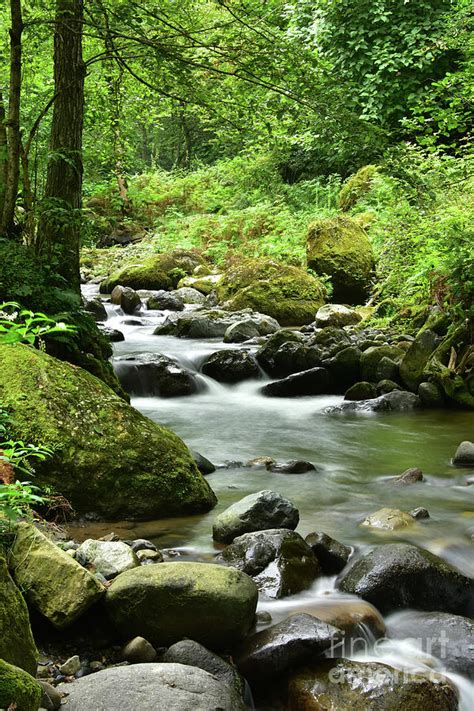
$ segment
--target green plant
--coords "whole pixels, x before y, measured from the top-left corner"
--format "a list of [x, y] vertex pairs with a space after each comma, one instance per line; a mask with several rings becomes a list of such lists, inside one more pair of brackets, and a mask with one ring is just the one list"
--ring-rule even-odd
[[15, 522], [20, 517], [26, 516], [33, 505], [43, 505], [46, 501], [45, 497], [40, 494], [40, 488], [27, 481], [22, 481], [17, 480], [13, 483], [0, 485], [0, 513], [6, 518], [9, 523]]
[[53, 319], [40, 312], [36, 313], [26, 309], [22, 309], [18, 303], [14, 302], [5, 302], [0, 305], [0, 345], [19, 343], [25, 343], [30, 345], [34, 345], [36, 339], [46, 335], [50, 336], [55, 334], [74, 333], [75, 328], [62, 322], [57, 322]]

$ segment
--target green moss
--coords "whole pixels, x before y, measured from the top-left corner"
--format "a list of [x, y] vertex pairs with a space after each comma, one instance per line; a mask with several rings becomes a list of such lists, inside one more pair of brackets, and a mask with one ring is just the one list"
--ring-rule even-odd
[[209, 510], [217, 501], [208, 484], [198, 471], [185, 445], [173, 432], [152, 422], [122, 400], [102, 382], [83, 370], [25, 346], [0, 346], [0, 398], [13, 417], [12, 436], [37, 444], [46, 444], [54, 449], [54, 457], [37, 465], [37, 484], [50, 484], [69, 499], [78, 513], [92, 511], [109, 519], [126, 518], [146, 519]]
[[316, 274], [330, 276], [333, 287], [333, 301], [342, 303], [355, 304], [364, 302], [370, 293], [371, 279], [374, 266], [374, 259], [372, 247], [366, 233], [355, 220], [347, 217], [338, 217], [333, 219], [318, 220], [312, 223], [309, 228], [307, 244], [307, 264]]
[[354, 175], [350, 176], [341, 189], [337, 199], [337, 206], [344, 212], [349, 211], [365, 195], [370, 191], [374, 179], [378, 172], [377, 166], [373, 165], [367, 165], [358, 170]]
[[226, 302], [226, 308], [234, 312], [244, 308], [250, 308], [275, 318], [283, 325], [303, 325], [314, 320], [316, 311], [324, 303], [325, 289], [321, 282], [301, 269], [269, 260], [248, 260], [226, 271], [217, 285], [216, 290], [219, 300]]
[[0, 627], [1, 631], [0, 642], [0, 658], [24, 670], [32, 675], [36, 674], [37, 658], [38, 656], [31, 630], [27, 607], [23, 597], [11, 578], [8, 571], [5, 559], [0, 556]]
[[0, 659], [0, 708], [4, 709], [15, 708], [15, 711], [36, 711], [39, 709], [42, 696], [42, 687], [35, 680], [32, 676], [23, 670]]

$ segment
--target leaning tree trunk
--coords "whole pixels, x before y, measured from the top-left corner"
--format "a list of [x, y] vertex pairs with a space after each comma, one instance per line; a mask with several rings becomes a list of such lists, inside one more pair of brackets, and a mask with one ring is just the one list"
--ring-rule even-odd
[[10, 41], [10, 83], [8, 113], [6, 124], [7, 148], [7, 157], [6, 178], [0, 226], [0, 234], [9, 234], [13, 232], [14, 226], [14, 214], [18, 192], [20, 165], [20, 145], [21, 141], [20, 128], [21, 71], [23, 20], [22, 22], [21, 0], [10, 0], [11, 16]]
[[54, 270], [64, 278], [69, 288], [80, 292], [79, 254], [83, 165], [82, 160], [82, 134], [83, 128], [85, 67], [82, 56], [83, 0], [57, 0], [54, 45], [54, 74], [56, 99], [54, 105], [46, 186], [38, 237], [38, 251], [48, 257]]

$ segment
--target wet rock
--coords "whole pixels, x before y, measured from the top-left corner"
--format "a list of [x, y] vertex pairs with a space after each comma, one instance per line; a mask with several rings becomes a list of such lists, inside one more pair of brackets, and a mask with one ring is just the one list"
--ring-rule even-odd
[[255, 322], [248, 320], [240, 321], [229, 326], [224, 335], [223, 339], [225, 343], [240, 343], [258, 337], [260, 334], [259, 330]]
[[190, 450], [192, 456], [200, 472], [204, 475], [208, 475], [216, 471], [216, 467], [208, 459], [198, 452], [194, 450]]
[[344, 396], [344, 399], [350, 401], [357, 401], [374, 399], [377, 394], [375, 386], [371, 383], [365, 381], [361, 381], [356, 383], [347, 390]]
[[76, 556], [80, 559], [84, 559], [85, 566], [92, 566], [94, 570], [102, 575], [108, 580], [113, 578], [125, 571], [138, 566], [139, 562], [132, 548], [125, 543], [120, 541], [103, 541], [88, 539], [80, 545], [76, 552]]
[[355, 401], [346, 401], [341, 404], [327, 408], [325, 412], [329, 414], [346, 413], [396, 411], [408, 411], [419, 407], [421, 403], [418, 397], [412, 393], [401, 391], [394, 391], [374, 399]]
[[31, 675], [22, 669], [6, 662], [0, 658], [0, 708], [3, 709], [19, 711], [37, 711], [41, 702], [42, 694], [42, 687]]
[[413, 639], [420, 645], [423, 652], [433, 655], [442, 661], [443, 666], [450, 671], [462, 674], [474, 680], [474, 623], [472, 619], [447, 613], [435, 612], [404, 611], [392, 615], [388, 621], [388, 634], [391, 639]]
[[121, 650], [121, 656], [123, 660], [132, 664], [149, 663], [156, 661], [157, 657], [156, 649], [143, 637], [137, 636], [128, 642]]
[[61, 665], [60, 665], [59, 669], [60, 673], [66, 676], [72, 676], [79, 671], [81, 667], [81, 663], [80, 659], [78, 655], [74, 655]]
[[394, 481], [394, 483], [402, 485], [408, 485], [419, 482], [424, 481], [423, 473], [420, 468], [414, 467], [408, 469], [398, 476]]
[[[288, 359], [286, 356], [277, 360], [277, 355], [283, 347], [291, 344], [304, 348], [303, 337], [299, 332], [288, 329], [280, 329], [269, 337], [265, 344], [258, 350], [256, 356], [259, 363], [265, 371], [272, 375], [286, 375], [296, 371], [292, 369], [294, 359], [291, 354], [295, 352], [291, 350]], [[295, 370], [301, 370], [300, 367]]]
[[173, 296], [179, 299], [186, 304], [191, 304], [200, 305], [204, 303], [205, 299], [205, 295], [196, 289], [189, 287], [182, 287], [170, 292]]
[[416, 520], [422, 520], [430, 518], [430, 515], [427, 509], [423, 507], [418, 507], [410, 511], [410, 516]]
[[202, 366], [202, 372], [206, 375], [219, 382], [234, 383], [251, 378], [257, 378], [260, 374], [260, 370], [254, 355], [244, 350], [232, 350], [226, 349], [215, 352], [206, 360]]
[[341, 304], [326, 304], [317, 311], [315, 321], [318, 328], [333, 326], [341, 328], [345, 326], [352, 325], [360, 322], [362, 317], [360, 315], [357, 311]]
[[119, 286], [114, 288], [111, 295], [111, 303], [119, 304], [125, 314], [134, 314], [137, 309], [141, 306], [141, 299], [135, 290], [129, 287], [123, 287]]
[[317, 346], [324, 351], [326, 358], [330, 358], [336, 355], [336, 353], [351, 345], [351, 340], [348, 334], [344, 329], [335, 327], [327, 327], [323, 329], [317, 330], [314, 335], [310, 338], [309, 343]]
[[288, 474], [300, 474], [316, 470], [316, 467], [310, 462], [303, 460], [293, 460], [288, 462], [282, 463], [277, 463], [271, 464], [269, 468], [272, 472]]
[[136, 553], [138, 559], [142, 565], [145, 564], [158, 563], [163, 562], [164, 558], [163, 559], [163, 555], [160, 551], [154, 550], [141, 550]]
[[385, 380], [396, 381], [399, 377], [399, 366], [397, 362], [390, 358], [385, 356], [380, 359], [377, 365], [375, 372], [375, 380], [378, 382]]
[[171, 358], [160, 354], [141, 354], [137, 356], [127, 356], [114, 359], [114, 370], [122, 386], [130, 395], [137, 396], [179, 397], [191, 395], [199, 391], [200, 386], [194, 374], [180, 366], [178, 362]]
[[69, 684], [61, 684], [57, 689], [68, 694], [67, 707], [69, 711], [90, 711], [94, 709], [105, 711], [131, 710], [152, 711], [163, 708], [172, 711], [244, 711], [244, 704], [237, 697], [233, 689], [202, 669], [181, 664], [161, 663], [153, 663], [109, 668]]
[[279, 679], [282, 674], [295, 667], [318, 656], [341, 641], [343, 637], [342, 631], [307, 614], [293, 615], [282, 622], [267, 628], [253, 635], [246, 640], [237, 656], [236, 664], [241, 672], [251, 683], [258, 684], [269, 678]]
[[154, 332], [155, 335], [175, 335], [176, 337], [191, 338], [222, 338], [228, 327], [237, 320], [226, 312], [215, 309], [208, 311], [187, 311], [171, 315], [166, 318], [165, 322], [157, 327]]
[[435, 408], [442, 408], [445, 404], [445, 399], [442, 390], [436, 383], [426, 382], [421, 382], [418, 388], [418, 394], [424, 407]]
[[87, 300], [85, 300], [84, 306], [84, 310], [92, 314], [96, 320], [101, 321], [107, 321], [107, 313], [103, 302], [100, 297], [97, 296]]
[[463, 441], [458, 447], [452, 461], [453, 461], [453, 465], [461, 467], [474, 467], [474, 443], [469, 441]]
[[40, 706], [47, 711], [56, 711], [60, 708], [62, 700], [62, 694], [53, 686], [45, 681], [38, 681], [42, 688], [42, 697], [41, 701]]
[[382, 508], [376, 512], [366, 517], [366, 518], [361, 525], [369, 528], [393, 531], [409, 527], [413, 525], [413, 519], [409, 514], [397, 509], [387, 508]]
[[248, 633], [254, 621], [257, 598], [257, 589], [253, 581], [246, 575], [235, 569], [207, 563], [167, 562], [157, 565], [143, 566], [126, 572], [114, 579], [105, 596], [106, 609], [112, 624], [124, 638], [142, 636], [155, 646], [160, 646], [172, 644], [184, 638], [191, 638], [213, 648], [227, 648], [239, 641]]
[[409, 544], [389, 544], [380, 546], [364, 556], [355, 560], [353, 564], [338, 577], [337, 585], [342, 591], [358, 595], [377, 607], [384, 614], [398, 608], [411, 607], [428, 611], [433, 610], [471, 616], [474, 612], [474, 582], [438, 557], [425, 550]]
[[312, 550], [319, 562], [324, 574], [331, 575], [339, 573], [344, 568], [347, 563], [351, 553], [351, 549], [323, 532], [313, 532], [307, 535], [305, 540]]
[[456, 689], [450, 681], [441, 675], [426, 675], [415, 673], [405, 674], [387, 665], [377, 662], [359, 662], [343, 660], [331, 660], [297, 671], [290, 679], [288, 686], [289, 708], [307, 711], [318, 711], [325, 709], [363, 711], [370, 709], [417, 711], [421, 708], [432, 709], [439, 711], [456, 711], [458, 706]]
[[361, 359], [361, 371], [363, 380], [375, 383], [384, 378], [378, 376], [378, 371], [377, 371], [380, 361], [384, 358], [389, 358], [392, 362], [399, 363], [404, 354], [403, 350], [396, 346], [384, 345], [367, 348], [362, 354]]
[[146, 550], [157, 551], [157, 547], [150, 541], [146, 539], [136, 539], [132, 541], [131, 540], [130, 545], [131, 549], [136, 553], [142, 550]]
[[310, 547], [296, 532], [285, 529], [271, 529], [252, 533], [247, 533], [236, 538], [221, 554], [221, 559], [228, 564], [249, 575], [253, 578], [260, 591], [270, 598], [279, 598], [299, 592], [308, 588], [320, 573], [320, 566]]
[[414, 342], [410, 346], [403, 358], [400, 364], [400, 375], [404, 384], [415, 393], [423, 379], [423, 372], [431, 355], [438, 345], [440, 340], [437, 334], [428, 328], [417, 335]]
[[147, 308], [154, 310], [167, 310], [180, 312], [184, 310], [184, 301], [174, 292], [171, 293], [163, 290], [156, 292], [147, 299]]
[[[309, 614], [344, 631], [347, 639], [355, 639], [365, 638], [367, 630], [377, 639], [386, 636], [386, 630], [383, 618], [376, 608], [370, 604], [360, 599], [346, 599], [342, 598], [325, 600], [321, 597], [308, 601], [302, 601], [301, 605], [292, 606], [291, 614], [304, 613]], [[339, 648], [343, 650], [343, 645]]]
[[396, 390], [402, 390], [399, 384], [392, 380], [385, 379], [378, 382], [376, 386], [376, 395], [378, 396], [382, 395], [387, 394]]
[[213, 526], [213, 536], [214, 540], [225, 543], [229, 543], [239, 536], [245, 533], [259, 531], [271, 528], [284, 528], [294, 530], [299, 523], [299, 513], [297, 508], [287, 499], [278, 493], [270, 490], [264, 490], [247, 496], [232, 505], [216, 517]]
[[334, 357], [322, 361], [322, 365], [328, 369], [334, 387], [334, 391], [343, 392], [351, 384], [359, 380], [360, 376], [360, 370], [361, 352], [356, 346], [349, 346], [336, 353]]
[[323, 394], [331, 392], [331, 381], [328, 370], [324, 368], [316, 367], [303, 372], [294, 374], [265, 386], [261, 389], [261, 393], [265, 396], [270, 397], [294, 397]]
[[258, 469], [262, 469], [271, 470], [272, 465], [276, 464], [276, 460], [269, 456], [260, 456], [262, 457], [257, 457], [247, 462], [246, 466]]
[[5, 558], [0, 555], [0, 659], [23, 669], [31, 675], [35, 675], [38, 654], [32, 634], [27, 606], [21, 593], [14, 583], [8, 571]]
[[102, 327], [100, 330], [107, 339], [111, 342], [120, 342], [125, 340], [124, 334], [119, 330], [107, 327]]

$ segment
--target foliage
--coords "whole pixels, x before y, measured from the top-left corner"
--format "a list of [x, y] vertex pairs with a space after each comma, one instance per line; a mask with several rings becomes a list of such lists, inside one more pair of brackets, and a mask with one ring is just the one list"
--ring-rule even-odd
[[46, 498], [40, 494], [40, 488], [27, 481], [22, 482], [17, 480], [13, 483], [4, 485], [0, 484], [0, 513], [10, 521], [14, 521], [28, 514], [32, 506], [44, 505]]
[[14, 302], [6, 302], [0, 304], [0, 344], [4, 344], [25, 343], [33, 346], [37, 340], [47, 336], [54, 336], [58, 334], [69, 334], [74, 332], [75, 328], [62, 322], [58, 322], [51, 318], [40, 312], [35, 313], [29, 310], [22, 309], [18, 303]]

